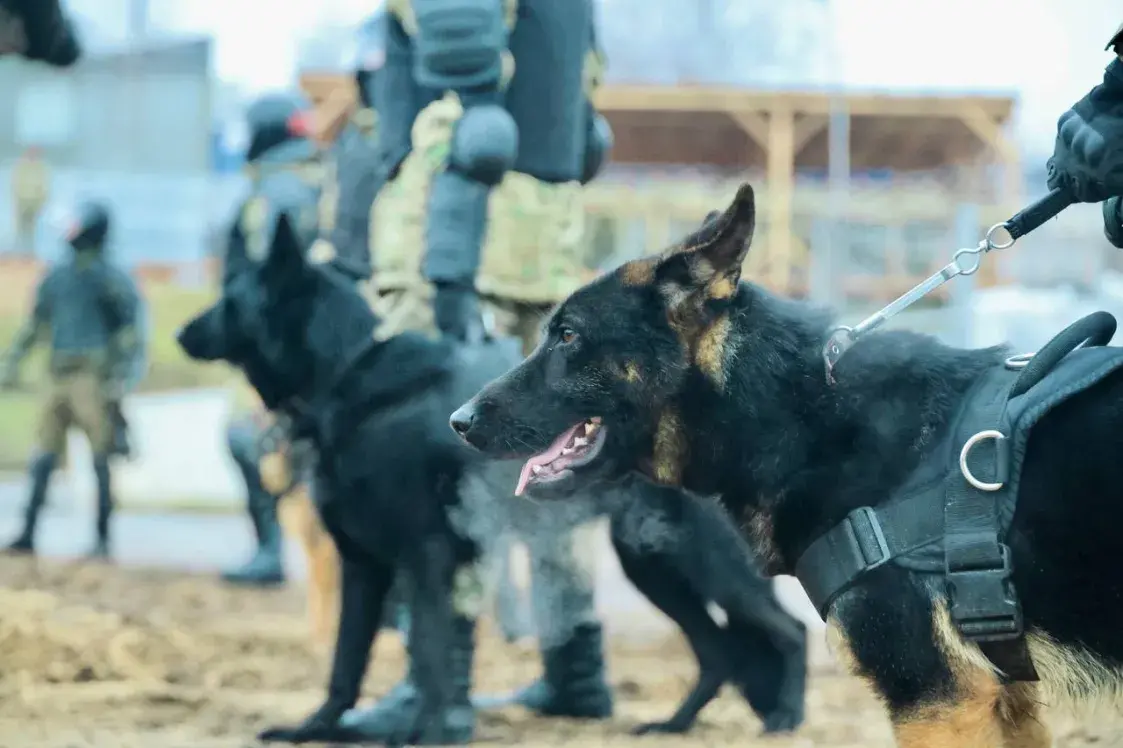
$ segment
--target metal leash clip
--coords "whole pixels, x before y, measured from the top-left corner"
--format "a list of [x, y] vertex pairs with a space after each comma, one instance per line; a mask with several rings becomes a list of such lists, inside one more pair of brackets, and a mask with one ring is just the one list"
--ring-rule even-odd
[[[1058, 214], [1075, 201], [1069, 192], [1058, 189], [1020, 211], [1005, 222], [991, 226], [977, 246], [958, 249], [948, 264], [881, 309], [854, 326], [838, 326], [831, 329], [822, 352], [828, 384], [835, 383], [833, 371], [839, 360], [857, 340], [878, 327], [945, 283], [959, 276], [970, 276], [978, 271], [986, 254], [992, 251], [1006, 249], [1014, 245], [1016, 241]], [[1004, 239], [1000, 232], [1006, 233]]]

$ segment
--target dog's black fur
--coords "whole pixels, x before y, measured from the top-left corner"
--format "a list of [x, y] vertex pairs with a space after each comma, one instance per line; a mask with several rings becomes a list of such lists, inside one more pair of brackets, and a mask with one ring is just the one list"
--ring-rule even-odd
[[[674, 715], [666, 721], [642, 724], [633, 729], [634, 734], [686, 732], [726, 682], [734, 684], [762, 721], [765, 734], [796, 730], [803, 722], [806, 673], [806, 633], [804, 625], [781, 607], [768, 580], [759, 575], [759, 563], [722, 508], [712, 500], [695, 498], [682, 491], [641, 480], [624, 479], [620, 495], [611, 497], [610, 523], [612, 542], [626, 576], [650, 601], [679, 626], [699, 662], [699, 679]], [[708, 612], [711, 603], [722, 609], [727, 620], [720, 626]]]
[[[756, 220], [752, 190], [746, 184], [723, 215], [712, 214], [700, 230], [659, 256], [631, 262], [577, 290], [549, 319], [540, 345], [525, 362], [481, 391], [452, 416], [453, 428], [484, 453], [522, 456], [545, 448], [558, 433], [587, 418], [600, 417], [607, 432], [600, 458], [537, 493], [560, 496], [583, 486], [630, 473], [720, 498], [727, 511], [750, 530], [774, 572], [790, 572], [806, 547], [854, 509], [886, 501], [936, 442], [973, 382], [1007, 355], [1002, 349], [963, 350], [946, 346], [929, 336], [900, 331], [872, 333], [856, 344], [835, 368], [836, 384], [827, 383], [821, 351], [833, 320], [827, 311], [779, 297], [739, 279]], [[883, 696], [901, 746], [1048, 745], [1048, 732], [1037, 719], [1040, 695], [1084, 701], [1117, 694], [1123, 684], [1123, 574], [1123, 546], [1117, 538], [1123, 500], [1123, 379], [1117, 373], [1055, 408], [1036, 425], [1029, 441], [1009, 544], [1040, 684], [1001, 682], [975, 647], [958, 637], [947, 618], [944, 599], [914, 573], [892, 563], [877, 568], [837, 601], [829, 618], [854, 667]]]
[[[389, 584], [397, 567], [414, 579], [415, 646], [410, 653], [429, 707], [417, 730], [399, 739], [446, 742], [467, 737], [447, 731], [441, 711], [452, 708], [441, 688], [453, 570], [475, 558], [478, 547], [448, 522], [447, 510], [460, 501], [459, 480], [469, 469], [493, 469], [493, 463], [462, 443], [447, 427], [447, 416], [458, 403], [517, 362], [496, 347], [475, 346], [475, 360], [466, 360], [466, 348], [407, 333], [373, 344], [376, 319], [354, 287], [327, 269], [306, 264], [295, 236], [283, 219], [267, 262], [231, 276], [219, 301], [180, 331], [180, 344], [193, 359], [230, 361], [243, 371], [269, 409], [285, 411], [307, 427], [320, 455], [313, 493], [324, 524], [338, 546], [343, 562], [342, 614], [328, 696], [324, 706], [300, 727], [267, 731], [270, 738], [283, 740], [348, 739], [349, 733], [336, 725], [340, 714], [355, 703]], [[803, 626], [780, 608], [767, 582], [758, 575], [750, 551], [724, 515], [678, 491], [640, 483], [611, 493], [599, 505], [612, 515], [612, 539], [630, 581], [683, 629], [700, 661], [699, 685], [669, 721], [637, 726], [636, 732], [685, 732], [724, 682], [734, 682], [760, 716], [767, 731], [792, 730], [802, 722], [805, 667]], [[509, 498], [520, 465], [512, 463], [499, 477]], [[706, 609], [711, 601], [724, 608], [728, 626], [717, 626]], [[637, 508], [660, 521], [637, 520]]]
[[408, 333], [375, 343], [373, 314], [355, 288], [329, 270], [306, 264], [295, 233], [283, 217], [269, 259], [260, 266], [231, 277], [219, 302], [190, 322], [179, 334], [180, 345], [193, 359], [228, 361], [241, 369], [269, 409], [288, 413], [311, 438], [318, 456], [312, 489], [317, 508], [340, 553], [342, 564], [342, 611], [327, 698], [323, 706], [299, 727], [266, 731], [266, 738], [296, 742], [347, 738], [338, 726], [339, 717], [356, 702], [387, 594], [398, 568], [411, 578], [414, 642], [424, 643], [410, 652], [424, 704], [419, 724], [390, 742], [462, 743], [470, 734], [451, 725], [464, 719], [452, 712], [471, 708], [467, 703], [451, 703], [446, 688], [447, 659], [454, 613], [451, 602], [456, 568], [474, 562], [478, 549], [450, 525], [447, 509], [458, 503], [461, 478], [475, 458], [449, 434], [445, 423], [459, 393], [484, 371], [502, 372], [508, 361], [484, 356], [466, 366], [460, 349]]

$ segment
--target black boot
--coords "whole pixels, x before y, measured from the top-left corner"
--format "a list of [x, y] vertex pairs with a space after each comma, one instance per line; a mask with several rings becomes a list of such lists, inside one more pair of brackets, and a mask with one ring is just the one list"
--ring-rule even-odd
[[96, 538], [94, 546], [87, 555], [89, 559], [102, 560], [108, 560], [110, 556], [109, 533], [109, 527], [114, 507], [114, 502], [111, 485], [111, 477], [108, 456], [103, 455], [94, 457], [94, 466], [96, 482], [97, 498]]
[[25, 509], [24, 524], [20, 535], [10, 544], [6, 548], [6, 552], [34, 554], [34, 533], [41, 510], [45, 503], [50, 478], [56, 463], [56, 457], [52, 452], [41, 455], [32, 462], [29, 469], [29, 476], [31, 480], [31, 487], [28, 503]]
[[258, 547], [253, 557], [243, 566], [224, 572], [221, 577], [229, 583], [242, 585], [266, 587], [279, 585], [285, 582], [283, 563], [283, 547], [282, 534], [276, 511], [276, 499], [262, 489], [252, 492], [249, 509], [258, 542]]
[[544, 716], [565, 717], [584, 719], [603, 719], [612, 716], [614, 704], [613, 695], [607, 682], [604, 661], [602, 627], [595, 624], [579, 624], [568, 641], [561, 645], [543, 650], [544, 674], [542, 678], [519, 691], [503, 697], [481, 697], [473, 701], [478, 709], [488, 709], [517, 704]]
[[[420, 694], [414, 682], [412, 661], [410, 669], [405, 678], [396, 685], [378, 703], [364, 710], [355, 709], [345, 714], [339, 725], [347, 732], [347, 739], [356, 742], [382, 742], [401, 735], [415, 725], [421, 708]], [[446, 714], [445, 737], [448, 743], [465, 743], [471, 740], [474, 732], [475, 716], [470, 697], [474, 644], [474, 621], [458, 616], [454, 619], [449, 678], [453, 684], [450, 692], [452, 697], [451, 710]]]
[[258, 465], [257, 430], [243, 422], [232, 424], [227, 431], [228, 446], [231, 456], [241, 473], [247, 489], [247, 510], [252, 523], [258, 544], [255, 554], [244, 566], [223, 572], [222, 578], [229, 583], [250, 586], [274, 586], [284, 583], [282, 534], [277, 515], [277, 499], [264, 488]]

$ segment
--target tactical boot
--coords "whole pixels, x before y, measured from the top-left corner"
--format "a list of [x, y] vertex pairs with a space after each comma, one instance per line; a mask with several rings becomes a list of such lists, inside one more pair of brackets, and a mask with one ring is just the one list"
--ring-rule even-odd
[[244, 566], [223, 573], [222, 578], [229, 583], [250, 586], [276, 586], [284, 583], [283, 552], [282, 534], [276, 512], [276, 499], [263, 490], [264, 489], [251, 490], [250, 513], [258, 543], [258, 547], [253, 557]]
[[114, 506], [108, 456], [97, 456], [94, 461], [97, 497], [96, 540], [86, 557], [92, 560], [108, 560], [110, 556], [109, 533], [109, 527]]
[[595, 624], [579, 624], [568, 641], [561, 645], [543, 650], [544, 676], [521, 690], [507, 696], [495, 697], [480, 697], [473, 701], [478, 709], [489, 709], [516, 704], [523, 706], [542, 716], [563, 717], [582, 719], [605, 719], [613, 714], [613, 695], [606, 681], [603, 651], [603, 638], [601, 625]]
[[[384, 742], [396, 738], [412, 741], [415, 736], [409, 734], [413, 727], [425, 728], [417, 723], [422, 705], [419, 691], [415, 683], [415, 670], [411, 660], [409, 672], [382, 700], [366, 710], [353, 709], [343, 716], [339, 724], [346, 732], [345, 739], [356, 742]], [[474, 653], [474, 621], [458, 616], [454, 620], [448, 677], [451, 681], [449, 691], [451, 698], [450, 708], [443, 718], [443, 724], [439, 726], [441, 744], [469, 743], [474, 735], [475, 715], [470, 698], [472, 668]]]
[[28, 503], [25, 509], [24, 524], [20, 535], [6, 547], [6, 551], [12, 553], [34, 553], [34, 535], [40, 513], [45, 503], [50, 477], [55, 466], [56, 458], [54, 454], [43, 454], [31, 463], [29, 472], [31, 487]]

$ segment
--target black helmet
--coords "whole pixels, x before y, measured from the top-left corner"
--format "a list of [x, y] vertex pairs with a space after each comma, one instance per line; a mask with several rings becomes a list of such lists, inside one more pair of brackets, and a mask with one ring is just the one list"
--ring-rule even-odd
[[66, 240], [76, 251], [102, 248], [108, 236], [110, 225], [110, 218], [108, 210], [103, 204], [96, 202], [87, 202], [78, 206], [74, 219], [67, 233]]
[[388, 13], [383, 7], [363, 22], [356, 32], [355, 60], [353, 65], [355, 78], [362, 108], [374, 108], [373, 89], [375, 76], [385, 63], [385, 56]]
[[261, 97], [250, 106], [247, 113], [250, 143], [246, 155], [246, 162], [253, 163], [266, 161], [279, 163], [304, 161], [313, 158], [316, 153], [316, 146], [310, 139], [308, 130], [311, 104], [300, 94], [274, 93]]

